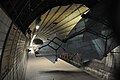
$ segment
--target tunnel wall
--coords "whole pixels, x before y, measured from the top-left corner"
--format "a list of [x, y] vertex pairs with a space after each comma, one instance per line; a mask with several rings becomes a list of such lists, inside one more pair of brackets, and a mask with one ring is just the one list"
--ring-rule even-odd
[[[81, 60], [80, 54], [71, 53], [74, 55], [71, 55], [67, 53], [62, 53], [62, 55], [59, 55], [60, 58], [68, 62], [69, 63], [70, 63], [78, 67], [82, 67], [84, 71], [85, 71], [93, 75], [94, 76], [95, 76], [101, 79], [106, 79], [104, 80], [109, 79], [115, 79], [113, 78], [117, 76], [114, 74], [118, 74], [117, 75], [119, 74], [115, 72], [118, 71], [118, 70], [120, 66], [120, 58], [119, 60], [120, 54], [119, 55], [120, 50], [120, 46], [119, 46], [117, 47], [110, 52], [112, 53], [108, 53], [107, 56], [108, 57], [105, 57], [101, 60], [96, 59], [92, 59], [90, 62], [89, 61], [87, 65], [83, 64]], [[70, 58], [73, 57], [72, 59]]]
[[114, 64], [114, 56], [113, 58], [114, 54], [109, 53], [107, 57], [105, 57], [101, 60], [99, 60], [93, 59], [89, 65], [85, 67], [85, 70], [103, 79], [109, 79], [113, 78], [112, 74], [113, 76]]
[[6, 37], [8, 30], [12, 21], [11, 20], [4, 12], [0, 7], [0, 55], [1, 55], [3, 47], [4, 41]]
[[119, 55], [120, 50], [120, 46], [117, 47], [114, 49], [113, 49], [111, 53], [109, 53], [107, 57], [105, 57], [101, 60], [95, 60], [97, 59], [92, 60], [90, 64], [86, 67], [85, 68], [86, 71], [90, 72], [95, 75], [103, 79], [112, 79], [117, 80], [113, 78], [117, 78], [115, 77], [119, 74], [115, 72], [118, 72], [120, 65], [120, 58], [119, 60], [120, 54]]
[[[90, 59], [83, 60], [82, 55], [83, 53], [85, 56], [85, 52], [89, 53], [87, 54], [86, 55], [84, 59], [86, 58], [86, 56], [90, 57], [91, 55], [91, 57], [95, 56], [94, 52], [95, 53], [90, 47], [92, 47], [92, 45], [87, 44], [87, 40], [84, 46], [82, 47], [83, 49], [82, 51], [81, 48], [78, 47], [77, 49], [77, 46], [82, 46], [82, 44], [78, 42], [82, 41], [82, 38], [81, 40], [79, 36], [77, 39], [73, 39], [73, 41], [68, 43], [69, 45], [70, 46], [66, 45], [68, 46], [64, 45], [69, 49], [66, 51], [64, 51], [59, 54], [59, 57], [64, 60], [78, 67], [83, 67], [85, 71], [90, 73], [100, 78], [106, 79], [110, 79], [113, 78], [114, 72], [116, 66], [120, 66], [117, 64], [120, 64], [119, 61], [120, 63], [119, 59], [120, 55], [119, 54], [120, 50], [120, 46], [117, 47], [107, 54], [107, 56], [102, 58], [103, 59], [93, 59], [95, 58], [88, 60]], [[75, 45], [71, 45], [75, 43], [76, 43], [78, 44]], [[98, 54], [97, 56], [99, 56]]]
[[10, 25], [10, 22], [12, 22], [8, 16], [6, 15], [2, 9], [0, 9], [0, 15], [1, 13], [0, 18], [1, 18], [0, 21], [0, 41], [1, 39], [0, 43], [3, 45], [0, 45], [1, 46], [0, 59], [0, 80], [24, 80], [25, 78], [25, 74], [27, 62], [27, 58], [26, 49], [27, 43], [27, 39], [23, 33], [12, 23]]

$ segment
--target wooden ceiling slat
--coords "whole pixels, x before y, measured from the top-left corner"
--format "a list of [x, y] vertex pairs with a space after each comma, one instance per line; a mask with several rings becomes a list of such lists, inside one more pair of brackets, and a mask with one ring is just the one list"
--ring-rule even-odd
[[[63, 8], [65, 7], [63, 6], [58, 6], [54, 8], [50, 8], [52, 9], [48, 11], [43, 15], [41, 17], [41, 22], [39, 23], [40, 27], [39, 31], [37, 33], [37, 37], [43, 38], [46, 39], [52, 35], [55, 34], [60, 35], [64, 36], [63, 37], [68, 35], [69, 33], [74, 27], [81, 18], [81, 15], [88, 10], [86, 9], [88, 8], [83, 9], [82, 7], [84, 7], [84, 5], [78, 4], [80, 5], [76, 4], [74, 4], [67, 6], [66, 9], [62, 10], [62, 12], [59, 11]], [[82, 8], [82, 10], [80, 9]], [[58, 13], [59, 12], [61, 13]]]
[[54, 33], [61, 31], [63, 31], [65, 29], [70, 27], [71, 26], [75, 25], [77, 23], [74, 23], [61, 29], [55, 31], [57, 32]]
[[[49, 14], [51, 10], [52, 9], [50, 9], [47, 14], [44, 20], [43, 19], [43, 23], [40, 25], [43, 25], [45, 21], [47, 18], [47, 17]], [[41, 31], [42, 30], [44, 26], [40, 28], [42, 29], [40, 30], [38, 31]]]
[[[65, 27], [66, 26], [66, 24], [71, 24], [73, 19], [78, 18], [80, 15], [89, 10], [89, 9], [85, 10], [83, 13], [81, 13], [69, 21], [62, 25], [55, 28], [53, 30], [49, 31], [49, 33], [47, 33], [47, 34], [50, 34], [50, 35], [54, 33], [55, 30], [57, 32], [58, 31], [57, 29], [61, 28], [61, 27]], [[76, 22], [77, 23], [78, 21]], [[74, 21], [73, 21], [74, 22]], [[46, 33], [45, 34], [46, 34]]]
[[[68, 6], [61, 6], [61, 7], [58, 12], [54, 15], [47, 25], [46, 25], [48, 29], [48, 26], [51, 27], [49, 26], [52, 22], [52, 25], [55, 24], [55, 19], [58, 18], [61, 13], [63, 13], [64, 10], [69, 6], [71, 5], [66, 5]], [[45, 28], [44, 32], [46, 30]]]
[[[45, 14], [41, 16], [41, 22], [39, 24], [40, 26], [39, 30], [41, 30], [42, 26], [41, 24], [43, 24], [43, 22], [46, 16], [48, 14], [49, 10]], [[40, 32], [40, 31], [39, 31]]]
[[[58, 24], [66, 18], [77, 10], [81, 7], [83, 6], [81, 4], [79, 7], [74, 10], [70, 13], [68, 14], [70, 15], [68, 15], [62, 19], [62, 20], [58, 22]], [[53, 31], [55, 26], [57, 25], [52, 26], [49, 30], [49, 32]], [[63, 14], [63, 16], [64, 16], [64, 15]], [[57, 28], [58, 28], [58, 27], [57, 26]]]
[[45, 30], [47, 26], [46, 26], [54, 16], [59, 10], [61, 7], [60, 5], [58, 8], [49, 19], [44, 26], [43, 31]]
[[[81, 14], [77, 15], [78, 16], [74, 17], [70, 20], [63, 24], [61, 24], [61, 25], [54, 28], [50, 30], [49, 31], [47, 34], [51, 34], [52, 31], [52, 34], [54, 30], [55, 32], [58, 28], [59, 30], [59, 27], [63, 26], [68, 23], [81, 16], [79, 15]], [[77, 23], [77, 22], [76, 21], [76, 23]]]
[[69, 5], [61, 14], [57, 17], [56, 18], [51, 24], [49, 24], [47, 28], [44, 32], [45, 32], [50, 29], [52, 24], [61, 16], [62, 16], [65, 11], [69, 9], [72, 5]]
[[67, 28], [63, 28], [62, 30], [59, 30], [51, 34], [44, 34], [45, 37], [47, 37], [53, 34], [63, 32], [61, 31], [65, 31], [63, 30], [65, 29], [72, 26], [73, 27], [74, 27], [76, 23], [75, 23], [71, 25], [66, 27]]

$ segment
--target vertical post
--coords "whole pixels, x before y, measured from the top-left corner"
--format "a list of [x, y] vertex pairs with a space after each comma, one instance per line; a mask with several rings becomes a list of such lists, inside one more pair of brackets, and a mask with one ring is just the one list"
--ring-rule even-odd
[[107, 57], [107, 36], [105, 39], [105, 48], [104, 53], [104, 57]]
[[56, 58], [55, 61], [58, 61], [57, 58], [58, 60], [57, 51], [58, 50], [55, 50], [56, 54]]

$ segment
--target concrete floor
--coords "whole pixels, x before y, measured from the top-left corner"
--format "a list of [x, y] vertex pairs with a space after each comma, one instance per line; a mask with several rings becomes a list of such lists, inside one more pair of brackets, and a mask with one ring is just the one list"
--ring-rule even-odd
[[100, 80], [96, 78], [87, 73], [82, 71], [81, 69], [77, 68], [74, 66], [60, 59], [57, 60], [59, 61], [54, 64], [50, 61], [44, 57], [35, 57], [34, 54], [30, 54], [29, 58], [28, 63], [26, 74], [26, 80]]

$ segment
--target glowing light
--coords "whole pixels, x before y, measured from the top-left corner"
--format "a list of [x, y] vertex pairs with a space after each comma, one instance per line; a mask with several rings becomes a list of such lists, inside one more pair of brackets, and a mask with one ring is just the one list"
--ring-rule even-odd
[[36, 25], [36, 30], [38, 30], [40, 26], [38, 25]]

